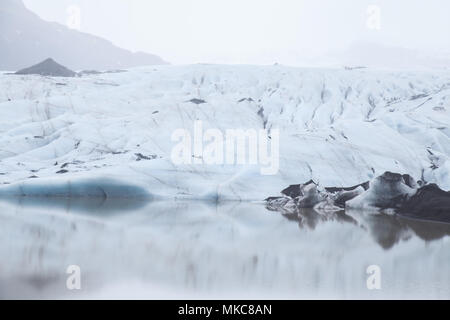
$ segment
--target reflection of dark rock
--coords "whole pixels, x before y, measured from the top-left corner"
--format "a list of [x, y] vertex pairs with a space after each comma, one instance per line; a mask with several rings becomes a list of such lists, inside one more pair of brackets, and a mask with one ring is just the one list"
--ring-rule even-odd
[[48, 276], [46, 275], [35, 274], [30, 276], [23, 279], [24, 281], [36, 289], [41, 290], [47, 287], [56, 283], [60, 280], [60, 276], [54, 275]]
[[448, 224], [408, 219], [400, 216], [391, 216], [383, 214], [368, 215], [364, 215], [363, 223], [367, 225], [374, 239], [379, 245], [385, 249], [389, 249], [391, 248], [402, 240], [409, 240], [414, 234], [424, 241], [431, 241], [440, 239], [446, 236], [450, 236], [450, 225]]
[[403, 205], [397, 212], [403, 215], [418, 218], [446, 222], [450, 222], [450, 192], [446, 192], [442, 190], [435, 184], [430, 184], [421, 188], [411, 197]]
[[[301, 228], [314, 230], [318, 224], [332, 221], [352, 224], [370, 232], [373, 238], [383, 249], [388, 250], [400, 242], [409, 240], [414, 234], [425, 241], [435, 240], [450, 235], [450, 225], [426, 221], [408, 219], [407, 217], [412, 217], [417, 219], [450, 222], [450, 192], [445, 192], [435, 185], [426, 185], [418, 189], [418, 184], [411, 176], [387, 172], [373, 180], [353, 187], [345, 188], [327, 188], [323, 191], [319, 190], [317, 184], [312, 180], [304, 184], [292, 185], [282, 191], [283, 196], [266, 198], [267, 209], [279, 212], [288, 220], [297, 222]], [[365, 208], [386, 209], [396, 209], [391, 211], [393, 215], [365, 212]], [[339, 207], [347, 210], [339, 210]]]
[[345, 211], [334, 212], [333, 214], [323, 214], [316, 210], [312, 209], [303, 208], [292, 212], [286, 212], [281, 215], [290, 221], [294, 221], [298, 223], [299, 227], [302, 229], [307, 228], [305, 229], [314, 230], [320, 223], [324, 223], [332, 221], [342, 223], [349, 223], [355, 225], [357, 224], [356, 220], [350, 216], [345, 214]]
[[42, 62], [31, 67], [17, 71], [16, 74], [21, 75], [40, 75], [44, 76], [63, 77], [73, 77], [77, 75], [74, 71], [70, 70], [63, 66], [55, 62], [53, 59], [49, 58]]
[[408, 226], [417, 236], [426, 241], [431, 241], [440, 239], [446, 236], [450, 236], [450, 224], [435, 222], [417, 220], [405, 218], [400, 217], [399, 219], [404, 221]]
[[380, 213], [374, 214], [368, 214], [361, 211], [353, 211], [345, 212], [344, 210], [331, 213], [325, 213], [312, 209], [299, 209], [289, 212], [283, 212], [282, 216], [290, 221], [298, 223], [300, 229], [315, 230], [318, 225], [322, 223], [340, 223], [353, 225], [369, 232], [375, 242], [381, 246], [384, 250], [389, 250], [402, 241], [408, 241], [415, 235], [425, 241], [431, 241], [440, 239], [446, 236], [450, 236], [450, 224], [446, 224], [409, 219], [398, 216], [393, 216]]
[[364, 222], [369, 226], [370, 232], [374, 239], [382, 248], [386, 250], [391, 248], [402, 240], [406, 240], [410, 238], [407, 227], [402, 223], [395, 218], [395, 217], [383, 214], [366, 215]]
[[282, 208], [284, 208], [289, 201], [291, 201], [293, 200], [287, 197], [270, 197], [265, 200], [267, 204], [266, 205], [267, 209], [273, 211], [277, 211], [281, 209]]

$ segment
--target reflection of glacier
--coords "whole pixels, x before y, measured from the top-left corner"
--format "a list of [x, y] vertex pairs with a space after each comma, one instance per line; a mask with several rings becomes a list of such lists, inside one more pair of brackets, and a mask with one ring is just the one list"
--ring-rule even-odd
[[[386, 171], [407, 173], [415, 178], [437, 183], [444, 190], [450, 189], [449, 169], [450, 75], [446, 72], [393, 72], [369, 70], [340, 70], [300, 69], [275, 66], [267, 67], [196, 65], [182, 67], [162, 66], [133, 69], [123, 73], [91, 75], [71, 79], [0, 75], [0, 185], [0, 194], [5, 190], [20, 194], [23, 185], [66, 184], [92, 177], [103, 177], [135, 183], [143, 187], [154, 197], [205, 199], [261, 200], [277, 193], [288, 185], [312, 179], [324, 186], [350, 186], [370, 179]], [[201, 120], [206, 128], [217, 128], [224, 131], [228, 128], [280, 128], [280, 173], [274, 176], [260, 176], [259, 167], [193, 165], [175, 166], [169, 161], [172, 148], [171, 135], [178, 128], [192, 130], [195, 120]], [[192, 103], [201, 100], [206, 103]]]
[[[283, 218], [280, 214], [266, 211], [262, 205], [243, 203], [208, 204], [203, 202], [139, 202], [134, 205], [127, 199], [122, 206], [118, 201], [100, 203], [95, 200], [60, 199], [55, 202], [29, 198], [16, 198], [16, 202], [0, 202], [0, 220], [2, 239], [0, 246], [0, 297], [34, 297], [193, 298], [197, 297], [260, 298], [435, 298], [448, 299], [450, 295], [450, 256], [449, 227], [404, 220], [380, 215], [361, 215], [357, 212], [340, 213], [327, 217], [313, 211], [302, 211], [297, 219], [306, 227], [299, 230], [298, 224]], [[73, 264], [79, 265], [82, 271], [83, 289], [80, 293], [65, 291], [66, 267]], [[366, 287], [366, 268], [374, 263], [382, 269], [382, 290], [377, 292], [368, 291]], [[120, 206], [122, 210], [110, 212], [110, 208]]]

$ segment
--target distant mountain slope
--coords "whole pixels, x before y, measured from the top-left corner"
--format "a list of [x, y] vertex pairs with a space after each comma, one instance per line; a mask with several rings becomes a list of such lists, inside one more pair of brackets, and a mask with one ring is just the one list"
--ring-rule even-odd
[[135, 53], [116, 47], [110, 42], [101, 38], [70, 29], [58, 23], [46, 22], [25, 7], [21, 0], [0, 0], [0, 70], [15, 71], [42, 61], [49, 57], [74, 70], [89, 69], [112, 69], [133, 67], [143, 65], [168, 64], [158, 56], [144, 53]]

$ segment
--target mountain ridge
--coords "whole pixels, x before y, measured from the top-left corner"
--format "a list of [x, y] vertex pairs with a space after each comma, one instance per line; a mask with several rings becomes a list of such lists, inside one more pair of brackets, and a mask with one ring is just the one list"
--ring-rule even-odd
[[2, 50], [0, 54], [0, 70], [15, 71], [34, 64], [38, 61], [42, 61], [50, 57], [73, 70], [92, 69], [101, 70], [127, 68], [148, 65], [159, 65], [168, 63], [156, 55], [139, 52], [132, 52], [116, 46], [110, 41], [94, 35], [70, 29], [58, 23], [45, 21], [31, 11], [27, 9], [21, 0], [3, 0], [0, 4], [0, 46]]

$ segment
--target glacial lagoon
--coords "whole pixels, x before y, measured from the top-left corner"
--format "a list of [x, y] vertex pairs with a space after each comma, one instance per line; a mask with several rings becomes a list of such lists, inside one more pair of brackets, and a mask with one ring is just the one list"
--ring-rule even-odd
[[[410, 299], [423, 298], [450, 299], [450, 225], [406, 219], [401, 217], [355, 211], [349, 212], [322, 213], [312, 210], [303, 210], [297, 214], [285, 215], [267, 210], [264, 204], [236, 202], [212, 203], [197, 201], [182, 202], [91, 199], [87, 200], [16, 197], [0, 200], [0, 298], [76, 299], [111, 298], [140, 299], [310, 299]], [[81, 290], [67, 289], [68, 266], [80, 267]], [[369, 266], [379, 266], [380, 289], [368, 289]]]

